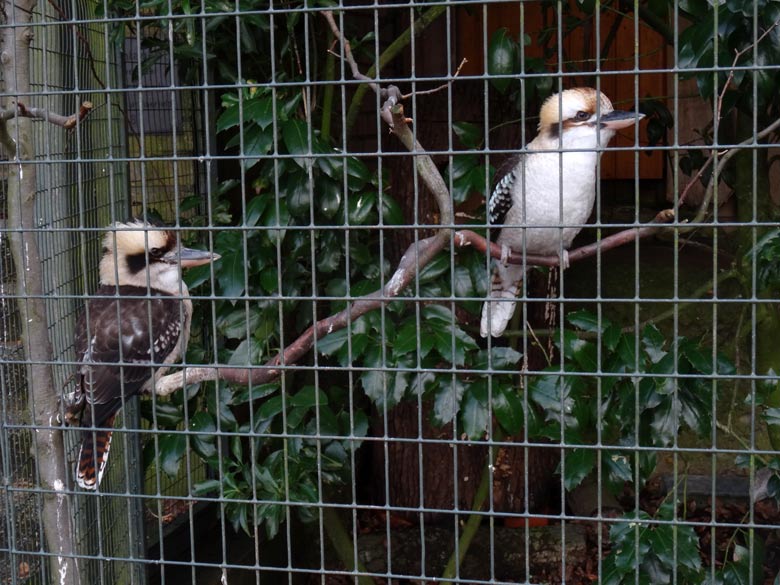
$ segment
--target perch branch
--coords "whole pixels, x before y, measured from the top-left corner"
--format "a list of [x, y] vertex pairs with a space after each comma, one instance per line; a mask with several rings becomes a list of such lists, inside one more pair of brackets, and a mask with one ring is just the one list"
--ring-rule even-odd
[[[626, 244], [637, 239], [645, 238], [658, 232], [667, 224], [674, 220], [675, 215], [673, 210], [668, 209], [659, 212], [650, 224], [637, 228], [626, 229], [588, 245], [569, 251], [569, 262], [575, 262], [581, 260]], [[471, 246], [481, 252], [485, 252], [495, 259], [501, 259], [501, 248], [498, 244], [488, 241], [483, 237], [470, 230], [461, 230], [455, 233], [455, 247]], [[511, 251], [506, 261], [511, 264], [523, 264], [531, 266], [542, 266], [553, 267], [561, 265], [559, 256], [546, 256], [529, 254], [523, 255]]]
[[90, 113], [93, 109], [93, 102], [86, 101], [81, 104], [78, 112], [69, 116], [53, 113], [41, 108], [28, 107], [23, 103], [19, 101], [15, 102], [12, 101], [10, 107], [0, 111], [0, 119], [4, 122], [15, 117], [21, 117], [45, 120], [53, 124], [69, 130], [74, 128], [78, 122], [83, 121]]

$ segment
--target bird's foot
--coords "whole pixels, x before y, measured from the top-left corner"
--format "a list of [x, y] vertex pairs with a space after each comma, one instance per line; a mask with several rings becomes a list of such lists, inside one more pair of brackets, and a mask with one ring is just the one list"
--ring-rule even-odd
[[560, 264], [564, 270], [569, 268], [570, 264], [569, 258], [569, 254], [568, 250], [563, 250], [562, 254], [560, 256]]
[[509, 256], [511, 252], [509, 247], [507, 245], [503, 244], [501, 246], [501, 256], [500, 260], [502, 264], [503, 265], [507, 265]]
[[[58, 423], [63, 422], [68, 426], [72, 426], [78, 423], [85, 404], [85, 394], [75, 391], [73, 391], [62, 395], [61, 400], [62, 408], [58, 409], [58, 413], [56, 417]], [[60, 413], [65, 414], [62, 418]]]

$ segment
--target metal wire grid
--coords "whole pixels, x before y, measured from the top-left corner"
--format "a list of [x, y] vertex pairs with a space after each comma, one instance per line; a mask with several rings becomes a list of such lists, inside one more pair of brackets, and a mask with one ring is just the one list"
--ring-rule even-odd
[[[82, 143], [77, 149], [76, 156], [78, 160], [79, 176], [72, 184], [72, 190], [77, 196], [72, 207], [65, 209], [56, 209], [53, 203], [48, 203], [54, 217], [51, 219], [52, 233], [72, 239], [74, 234], [67, 229], [87, 225], [90, 229], [85, 232], [88, 240], [93, 242], [97, 234], [91, 229], [102, 227], [108, 220], [119, 219], [124, 219], [122, 211], [122, 189], [117, 187], [110, 187], [109, 191], [118, 196], [115, 203], [102, 203], [101, 205], [111, 206], [106, 218], [106, 212], [92, 216], [96, 218], [94, 223], [80, 222], [75, 221], [77, 217], [87, 217], [86, 208], [86, 202], [91, 199], [85, 196], [89, 190], [82, 174], [85, 168], [98, 164], [109, 164], [109, 159], [117, 160], [121, 163], [126, 162], [131, 169], [129, 173], [132, 188], [140, 190], [140, 198], [134, 194], [139, 192], [134, 190], [132, 198], [134, 202], [141, 201], [140, 209], [145, 210], [167, 204], [170, 200], [174, 202], [167, 211], [175, 213], [178, 209], [177, 204], [181, 199], [190, 184], [194, 184], [202, 179], [193, 178], [191, 183], [189, 177], [197, 177], [198, 173], [194, 173], [187, 178], [183, 178], [184, 173], [175, 169], [181, 169], [182, 165], [195, 166], [198, 157], [204, 157], [212, 163], [218, 158], [229, 158], [236, 159], [249, 157], [219, 154], [209, 147], [202, 147], [199, 151], [194, 148], [192, 154], [184, 153], [190, 146], [188, 137], [181, 139], [187, 144], [181, 144], [174, 138], [171, 149], [166, 151], [162, 143], [158, 145], [162, 150], [153, 153], [153, 147], [148, 146], [147, 137], [141, 129], [142, 142], [144, 146], [137, 152], [129, 152], [125, 155], [116, 151], [108, 154], [99, 150], [92, 151]], [[183, 561], [167, 557], [166, 552], [169, 548], [161, 547], [160, 552], [160, 560], [169, 565], [181, 567], [185, 573], [189, 572], [194, 578], [200, 575], [200, 571], [216, 570], [227, 574], [231, 571], [239, 572], [243, 570], [254, 576], [251, 580], [260, 581], [260, 570], [271, 576], [265, 578], [270, 582], [295, 582], [295, 579], [303, 579], [306, 575], [325, 581], [326, 576], [334, 576], [343, 575], [348, 582], [354, 582], [348, 572], [335, 568], [331, 561], [331, 554], [323, 543], [325, 539], [324, 518], [320, 516], [317, 530], [320, 541], [316, 546], [319, 559], [319, 566], [299, 566], [293, 563], [298, 554], [299, 547], [311, 547], [312, 545], [305, 534], [302, 536], [298, 534], [292, 522], [292, 510], [310, 505], [291, 500], [288, 492], [283, 504], [286, 510], [285, 514], [287, 522], [283, 530], [281, 559], [269, 558], [265, 549], [259, 546], [250, 551], [249, 557], [250, 561], [246, 564], [229, 560], [229, 548], [234, 545], [231, 534], [231, 529], [222, 515], [217, 522], [216, 529], [219, 532], [216, 545], [221, 550], [222, 558], [217, 560], [204, 561], [195, 556], [195, 551], [191, 551], [188, 559], [186, 554]], [[639, 277], [642, 264], [640, 256], [641, 246], [636, 244], [633, 248], [636, 267], [634, 274], [634, 294], [628, 296], [629, 303], [633, 304], [634, 310], [634, 320], [637, 325], [641, 321], [640, 314], [642, 308], [642, 303], [650, 303], [675, 307], [681, 302], [698, 302], [704, 305], [711, 304], [712, 308], [712, 321], [715, 325], [724, 309], [718, 309], [721, 305], [729, 308], [746, 302], [751, 303], [758, 307], [763, 300], [759, 300], [754, 293], [752, 298], [741, 300], [719, 298], [717, 289], [710, 300], [700, 301], [696, 299], [690, 299], [680, 292], [681, 273], [678, 254], [674, 254], [672, 260], [674, 268], [673, 277], [673, 295], [668, 298], [660, 296], [656, 297], [644, 295]], [[436, 514], [451, 518], [450, 526], [457, 525], [459, 516], [463, 515], [465, 511], [457, 508], [457, 487], [459, 483], [457, 475], [452, 478], [456, 490], [455, 509], [445, 508], [437, 508], [426, 505], [425, 501], [421, 499], [418, 506], [407, 506], [393, 505], [391, 501], [387, 505], [375, 506], [369, 506], [360, 501], [357, 494], [360, 488], [361, 479], [355, 470], [354, 459], [351, 474], [351, 484], [348, 488], [349, 494], [347, 498], [347, 503], [328, 503], [328, 507], [348, 513], [351, 517], [352, 528], [357, 528], [358, 522], [358, 514], [363, 510], [377, 510], [388, 513], [408, 513], [413, 516], [418, 515], [422, 521], [419, 525], [419, 532], [421, 537], [425, 537], [427, 532], [431, 532], [435, 529], [431, 527], [421, 518], [427, 515]], [[60, 287], [55, 284], [51, 284], [50, 291], [59, 308], [63, 300], [67, 305], [72, 307], [74, 299], [69, 297], [70, 293], [66, 285], [74, 283], [77, 288], [81, 282], [85, 282], [85, 290], [92, 290], [97, 256], [93, 245], [89, 253], [89, 261], [81, 259], [75, 261], [71, 258], [67, 258], [63, 251], [69, 248], [61, 247], [52, 241], [49, 250], [49, 260], [52, 264], [52, 269], [48, 273], [62, 277], [72, 271], [75, 275], [65, 278], [65, 285]], [[714, 486], [718, 468], [722, 466], [717, 458], [730, 456], [742, 453], [753, 455], [767, 454], [772, 455], [772, 451], [765, 448], [758, 448], [755, 436], [751, 436], [750, 449], [746, 450], [742, 449], [722, 448], [716, 443], [713, 429], [713, 445], [688, 445], [676, 443], [668, 449], [657, 449], [650, 447], [634, 446], [627, 450], [635, 454], [657, 450], [671, 457], [673, 473], [675, 480], [680, 474], [681, 458], [687, 455], [701, 455], [703, 459], [712, 458], [710, 462], [712, 482]], [[384, 461], [385, 483], [384, 487], [385, 497], [389, 498], [389, 478], [393, 472], [389, 464], [389, 450], [393, 445], [408, 444], [417, 446], [420, 483], [419, 489], [422, 494], [426, 488], [423, 484], [423, 472], [424, 450], [431, 446], [440, 445], [448, 447], [464, 445], [464, 441], [453, 431], [451, 435], [436, 438], [424, 437], [423, 432], [424, 421], [421, 414], [417, 414], [418, 435], [409, 437], [392, 437], [386, 434], [365, 438], [366, 443], [377, 445], [384, 454]], [[116, 543], [112, 543], [110, 539], [104, 539], [112, 530], [103, 522], [97, 523], [97, 533], [92, 535], [98, 540], [102, 541], [97, 553], [91, 552], [85, 553], [84, 559], [97, 559], [99, 568], [95, 573], [90, 575], [91, 582], [130, 582], [144, 578], [136, 574], [128, 577], [129, 581], [124, 581], [124, 577], [113, 573], [111, 567], [118, 561], [129, 560], [127, 554], [123, 552], [121, 548], [115, 548]], [[222, 508], [232, 500], [222, 496], [199, 498], [192, 496], [192, 488], [196, 478], [184, 476], [184, 480], [188, 489], [183, 496], [172, 498], [165, 492], [164, 488], [157, 488], [156, 493], [148, 494], [144, 496], [133, 493], [124, 493], [124, 487], [121, 481], [116, 484], [108, 483], [108, 487], [100, 496], [100, 500], [117, 502], [121, 501], [128, 502], [135, 501], [142, 497], [148, 501], [155, 502], [160, 507], [160, 502], [177, 500], [187, 505], [197, 499], [209, 502]], [[596, 284], [596, 293], [592, 298], [584, 299], [565, 296], [571, 276], [565, 276], [562, 288], [561, 307], [563, 307], [563, 300], [596, 306], [601, 315], [605, 315], [618, 304], [626, 302], [626, 297], [605, 293], [602, 287], [602, 280], [603, 272], [608, 270], [608, 260], [596, 264], [599, 274]], [[316, 380], [328, 370], [346, 370], [351, 382], [357, 387], [357, 378], [364, 371], [373, 369], [359, 364], [346, 368], [336, 368], [318, 363], [317, 353], [315, 352], [313, 362], [305, 365], [291, 365], [284, 368], [288, 373], [299, 372], [311, 372]], [[396, 230], [383, 227], [379, 227], [380, 239], [380, 253], [384, 254], [384, 248], [389, 246], [388, 239], [393, 238], [396, 232], [400, 234], [402, 230], [415, 232], [415, 238], [421, 238], [426, 230], [437, 226], [426, 219], [419, 217], [415, 214], [412, 224], [402, 226]], [[155, 120], [156, 114], [150, 113], [149, 117], [142, 115], [138, 117], [138, 126], [145, 129], [145, 133], [151, 135], [156, 124], [164, 125], [169, 119], [174, 127], [181, 120], [178, 108], [163, 105], [160, 112], [161, 118]], [[12, 444], [12, 432], [5, 430], [3, 444], [6, 450], [3, 459], [4, 469], [12, 470], [12, 475], [4, 474], [8, 477], [20, 477], [13, 470], [18, 467], [19, 459], [16, 466], [9, 461], [15, 457], [23, 457], [28, 451], [28, 447], [17, 446]], [[526, 455], [529, 447], [554, 450], [560, 452], [573, 445], [567, 443], [551, 445], [536, 445], [526, 439], [515, 442], [501, 441], [488, 441], [492, 449], [511, 448], [526, 450]], [[14, 564], [28, 558], [38, 559], [37, 550], [38, 544], [27, 544], [18, 538], [7, 547]], [[384, 526], [383, 532], [387, 539], [387, 555], [388, 567], [386, 571], [382, 571], [379, 576], [387, 578], [400, 580], [411, 576], [392, 569], [392, 530], [388, 514], [388, 519]], [[325, 308], [319, 304], [328, 301], [354, 299], [360, 295], [347, 293], [346, 295], [336, 295], [325, 297], [319, 295], [311, 296], [303, 295], [297, 296], [293, 300], [303, 299], [312, 303], [312, 311], [321, 317]], [[382, 21], [400, 9], [390, 6], [372, 8], [368, 13], [367, 21], [371, 22], [378, 37], [382, 37]], [[58, 328], [62, 328], [62, 343], [67, 344], [70, 337], [67, 332], [67, 328], [72, 326], [74, 311], [73, 307], [66, 310], [58, 309], [57, 318], [51, 322], [59, 321], [57, 325], [53, 325], [53, 336]], [[74, 21], [80, 26], [94, 27], [98, 39], [108, 35], [108, 19], [89, 16], [84, 12], [84, 18]], [[65, 181], [65, 189], [68, 185], [68, 178], [56, 176], [58, 164], [47, 162], [57, 158], [52, 153], [45, 158], [47, 164], [39, 165], [54, 186], [60, 180]], [[17, 518], [9, 518], [9, 512], [5, 514], [6, 526], [11, 527], [19, 534], [24, 531], [25, 522], [29, 522], [29, 515], [35, 516], [29, 513], [20, 514], [17, 507]], [[383, 145], [377, 146], [375, 153], [370, 147], [360, 152], [372, 157], [381, 155], [377, 163], [381, 168], [385, 161], [395, 156], [408, 156], [385, 151], [386, 146], [383, 141]], [[237, 88], [251, 89], [253, 85], [244, 82], [229, 86], [217, 86], [206, 84], [196, 88], [204, 93], [208, 92], [215, 93]], [[450, 79], [446, 76], [425, 78], [410, 76], [401, 76], [388, 80], [411, 84], [413, 88], [418, 83], [432, 81], [445, 81]], [[201, 26], [206, 26], [210, 19], [221, 17], [241, 17], [242, 13], [227, 10], [217, 14], [200, 14], [196, 19]], [[521, 519], [532, 518], [544, 518], [555, 521], [561, 521], [561, 516], [556, 513], [547, 514], [527, 510], [514, 515]], [[716, 375], [710, 377], [714, 382], [726, 382], [734, 380], [742, 380], [752, 385], [762, 378], [751, 374], [726, 378]], [[123, 90], [113, 88], [105, 95], [120, 97], [120, 96], [143, 95], [153, 93], [134, 88]], [[309, 8], [301, 10], [296, 7], [295, 11], [301, 12], [311, 28], [317, 26], [317, 9]], [[379, 370], [394, 373], [399, 371], [417, 375], [425, 371], [422, 367], [397, 368], [380, 365]], [[214, 123], [213, 117], [206, 113], [206, 122], [202, 130], [206, 136], [205, 145], [210, 145], [213, 141], [213, 127], [209, 125]], [[341, 82], [341, 102], [343, 108], [346, 102], [346, 92], [352, 84], [349, 80], [348, 72], [341, 67], [341, 76], [347, 81]], [[42, 93], [55, 97], [69, 97], [67, 85], [63, 86], [64, 90], [59, 94], [50, 84], [41, 88]], [[179, 87], [178, 80], [175, 76], [171, 76], [171, 95], [186, 95], [190, 88]], [[436, 154], [448, 156], [458, 153], [451, 137], [446, 148], [432, 149]], [[747, 228], [744, 223], [734, 222], [720, 222], [721, 227], [736, 227], [740, 229], [754, 229], [761, 225], [753, 220]], [[117, 117], [109, 116], [110, 120], [107, 122], [99, 118], [90, 118], [89, 123], [92, 127], [106, 128], [112, 124], [111, 119], [116, 123]], [[121, 464], [121, 453], [112, 451], [112, 466], [121, 474], [127, 466]], [[495, 531], [491, 530], [490, 537], [489, 557], [486, 563], [493, 567], [495, 566], [494, 547]], [[491, 529], [496, 518], [505, 514], [493, 509], [492, 503], [488, 510], [482, 513], [491, 523]], [[297, 82], [274, 80], [269, 84], [272, 88], [279, 89], [288, 88], [293, 86], [298, 87]], [[196, 523], [194, 514], [190, 513], [188, 518], [192, 525], [189, 529], [188, 540], [193, 544], [198, 538], [194, 527]], [[424, 303], [431, 302], [430, 298], [422, 297], [416, 292], [402, 300], [405, 302], [416, 303]], [[574, 515], [566, 515], [560, 525], [564, 527], [574, 520], [588, 521], [592, 522], [594, 518], [578, 517]], [[658, 148], [660, 150], [667, 150], [674, 155], [679, 149], [680, 142], [677, 138], [675, 129], [675, 138], [672, 145]], [[327, 226], [332, 230], [343, 235], [345, 240], [354, 228], [335, 226]], [[275, 15], [280, 18], [285, 15], [293, 13], [293, 9], [281, 8], [274, 8], [271, 18]], [[145, 21], [156, 24], [158, 18], [147, 15], [138, 15], [135, 19], [139, 24]], [[441, 301], [455, 308], [458, 302], [465, 300], [479, 300], [444, 297]], [[484, 373], [484, 370], [454, 369], [450, 370], [453, 376], [465, 373]], [[478, 583], [483, 582], [499, 583], [504, 582], [494, 578], [489, 581], [476, 579], [459, 579], [458, 582]], [[233, 433], [218, 430], [216, 434], [223, 443], [227, 443]], [[299, 231], [306, 233], [313, 233], [317, 226], [305, 226], [292, 229], [291, 227], [290, 232]], [[280, 166], [295, 157], [292, 155], [274, 155]], [[48, 31], [67, 30], [67, 28], [52, 21], [52, 25], [41, 28]], [[681, 330], [680, 318], [677, 312], [675, 313], [673, 328], [675, 335]], [[243, 235], [242, 245], [246, 248], [250, 247], [246, 238], [247, 230], [242, 227], [234, 230]], [[145, 567], [151, 563], [141, 559], [134, 559], [126, 564]], [[296, 388], [283, 377], [283, 391], [293, 393]], [[458, 457], [459, 449], [452, 449], [452, 456], [454, 460], [454, 473], [458, 473]], [[248, 298], [241, 296], [234, 299], [240, 303], [248, 301], [264, 301], [270, 299], [264, 298]], [[302, 435], [297, 435], [290, 433], [283, 433], [283, 437], [290, 440], [310, 438]], [[454, 70], [454, 63], [450, 56], [449, 51], [445, 51], [448, 71]], [[679, 96], [677, 84], [673, 84], [673, 102], [677, 108]], [[714, 332], [712, 342], [713, 346], [722, 345], [722, 336]], [[388, 412], [385, 410], [378, 415], [383, 421], [383, 427], [387, 429], [388, 419]], [[355, 151], [344, 135], [343, 139], [344, 150], [348, 153]], [[763, 527], [751, 516], [750, 520], [744, 525], [751, 528]], [[489, 147], [489, 141], [486, 141], [486, 151], [492, 153], [500, 153], [509, 150], [499, 148], [493, 149]], [[377, 136], [383, 136], [384, 130], [378, 118], [375, 123]], [[755, 417], [755, 407], [750, 409], [751, 427], [755, 428], [757, 424]], [[300, 86], [302, 91], [322, 83], [313, 79], [305, 86]], [[682, 521], [678, 519], [670, 522], [681, 526], [698, 524], [690, 521]], [[210, 240], [216, 232], [230, 230], [231, 228], [208, 228], [211, 233]], [[485, 118], [494, 121], [486, 101], [484, 113]], [[728, 525], [714, 521], [710, 523], [698, 523], [704, 526], [711, 527], [715, 525], [719, 527]], [[450, 103], [457, 98], [457, 89], [449, 89]], [[626, 221], [622, 224], [629, 227], [639, 218], [638, 211], [632, 220]], [[326, 433], [316, 432], [315, 438], [325, 440], [330, 438]], [[447, 46], [451, 46], [453, 42], [451, 38], [452, 31], [449, 26], [447, 30], [448, 40]], [[646, 72], [638, 70], [635, 63], [634, 71], [629, 71], [629, 75], [640, 75]], [[282, 174], [280, 170], [272, 179], [273, 183], [278, 184]], [[261, 505], [265, 502], [249, 499], [244, 502], [254, 505]], [[344, 7], [345, 19], [353, 13], [351, 7]], [[423, 566], [421, 574], [417, 576], [418, 579], [424, 576], [432, 577]], [[24, 581], [18, 568], [13, 578], [19, 581]], [[531, 342], [527, 337], [523, 341], [524, 348], [527, 352]], [[418, 413], [423, 413], [423, 404], [419, 398], [417, 402]], [[7, 364], [4, 357], [4, 364], [8, 366], [8, 371], [17, 366], [9, 360]], [[526, 537], [524, 546], [528, 554], [528, 528], [525, 529]], [[415, 198], [425, 196], [418, 192], [418, 186], [415, 181]], [[603, 373], [593, 375], [606, 380], [610, 375]], [[452, 120], [452, 106], [449, 105], [447, 120]], [[13, 411], [13, 407], [5, 406], [6, 417]], [[269, 300], [276, 302], [286, 300], [277, 296]], [[538, 372], [529, 371], [525, 377], [526, 380]], [[713, 259], [712, 271], [714, 275], [718, 268]], [[414, 64], [417, 53], [413, 51], [411, 56], [412, 64]], [[6, 490], [8, 502], [10, 495], [17, 493], [11, 490]], [[686, 375], [676, 372], [677, 379], [684, 379]], [[145, 436], [155, 434], [154, 430], [144, 431]], [[419, 103], [422, 97], [412, 98], [412, 103]], [[240, 42], [241, 29], [237, 29], [237, 42]], [[613, 74], [609, 72], [602, 72], [602, 79]], [[170, 19], [185, 18], [181, 15], [171, 15]], [[157, 167], [158, 158], [167, 165]], [[79, 497], [88, 500], [93, 499], [88, 495], [79, 495]], [[343, 156], [342, 154], [334, 153], [329, 157], [336, 158]], [[310, 56], [309, 51], [312, 47], [306, 46], [306, 57]], [[564, 493], [560, 492], [560, 498], [565, 506]], [[268, 14], [266, 10], [258, 10], [256, 14]], [[383, 309], [382, 313], [383, 319], [390, 320]], [[274, 41], [272, 35], [270, 43], [280, 43], [279, 38]], [[655, 524], [662, 525], [668, 522], [657, 520]], [[426, 122], [422, 119], [418, 119], [417, 124], [422, 125]], [[113, 176], [118, 179], [121, 174], [114, 171]], [[128, 140], [128, 146], [132, 149], [133, 140]], [[2, 374], [7, 377], [12, 374], [7, 374], [5, 367]], [[529, 568], [530, 561], [526, 561], [526, 572]], [[68, 32], [62, 36], [74, 38]], [[205, 300], [215, 300], [206, 294]], [[170, 175], [165, 174], [172, 168], [174, 172]], [[213, 333], [215, 340], [218, 336], [216, 329]], [[564, 79], [567, 74], [561, 73], [559, 77]], [[483, 32], [483, 36], [487, 38], [487, 28]], [[266, 228], [257, 227], [253, 229], [261, 231]], [[376, 51], [379, 47], [378, 43], [372, 48]], [[675, 181], [681, 180], [675, 172]], [[171, 62], [176, 61], [171, 52]], [[57, 105], [49, 105], [53, 109], [57, 109]], [[39, 144], [45, 144], [47, 140], [41, 140]], [[62, 104], [62, 108], [67, 110], [67, 105]], [[33, 521], [28, 526], [33, 526], [37, 523]], [[139, 165], [137, 161], [140, 154], [141, 161]], [[753, 70], [750, 68], [740, 68], [749, 71]], [[717, 332], [717, 327], [713, 325], [713, 330]], [[285, 339], [285, 343], [289, 343], [291, 339]], [[133, 433], [118, 433], [120, 435], [131, 434]], [[454, 6], [458, 3], [448, 4], [448, 6]], [[386, 266], [392, 270], [395, 266]], [[713, 410], [717, 409], [717, 405], [713, 405]], [[600, 444], [592, 448], [601, 448]], [[422, 545], [423, 549], [431, 545]], [[356, 555], [362, 552], [356, 549]], [[566, 534], [562, 527], [561, 534]], [[350, 437], [356, 441], [357, 436]], [[597, 225], [600, 225], [597, 214]], [[668, 71], [658, 71], [662, 73], [668, 73]], [[755, 347], [751, 350], [755, 355]], [[4, 379], [4, 387], [8, 387]], [[565, 553], [563, 563], [566, 564]], [[600, 227], [615, 227], [604, 225]], [[311, 258], [313, 264], [316, 258]], [[637, 509], [639, 505], [638, 499], [636, 505]], [[558, 66], [563, 67], [562, 61]], [[528, 472], [527, 466], [523, 471]], [[56, 150], [52, 145], [52, 152]], [[241, 180], [245, 180], [242, 173]], [[19, 424], [14, 421], [10, 424]], [[62, 216], [56, 217], [61, 212]], [[173, 66], [172, 71], [177, 70]], [[633, 148], [627, 148], [630, 152]], [[675, 482], [675, 490], [678, 482]], [[115, 484], [119, 488], [113, 488]], [[278, 325], [282, 326], [281, 320]], [[31, 468], [28, 473], [32, 474]], [[184, 131], [178, 134], [183, 135]], [[722, 145], [724, 148], [729, 145]], [[435, 372], [440, 373], [441, 369]], [[207, 313], [209, 309], [204, 309]], [[528, 491], [526, 486], [526, 496]], [[636, 185], [638, 190], [638, 181]]]

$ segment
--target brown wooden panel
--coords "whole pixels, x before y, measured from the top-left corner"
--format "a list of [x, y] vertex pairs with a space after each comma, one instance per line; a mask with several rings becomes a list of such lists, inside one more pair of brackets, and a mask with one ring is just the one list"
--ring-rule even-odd
[[[564, 78], [562, 86], [595, 85], [594, 71], [626, 71], [625, 75], [600, 75], [601, 89], [610, 97], [617, 108], [633, 109], [635, 93], [640, 97], [665, 95], [666, 79], [661, 73], [632, 73], [635, 65], [635, 45], [638, 55], [639, 70], [658, 70], [666, 67], [666, 53], [662, 37], [641, 23], [636, 37], [634, 19], [620, 16], [604, 9], [598, 16], [599, 47], [603, 47], [611, 33], [615, 36], [600, 66], [596, 63], [595, 18], [564, 37], [561, 69], [565, 72], [581, 72], [581, 75]], [[531, 37], [531, 43], [526, 49], [526, 56], [541, 57], [544, 49], [538, 45], [538, 37], [545, 27], [555, 26], [556, 17], [553, 11], [545, 9], [539, 2], [501, 4], [475, 5], [467, 10], [460, 7], [457, 19], [458, 35], [458, 57], [469, 59], [463, 71], [467, 75], [481, 75], [484, 70], [484, 32], [488, 39], [498, 28], [505, 27], [516, 37], [519, 33], [524, 22], [523, 32]], [[605, 153], [602, 159], [602, 177], [606, 179], [634, 179], [635, 161], [638, 157], [640, 179], [662, 179], [664, 171], [664, 159], [660, 151], [650, 154], [624, 151]], [[630, 148], [635, 144], [634, 131], [629, 129], [620, 133], [611, 145]], [[553, 73], [559, 71], [559, 56], [557, 52], [548, 58], [548, 69]], [[643, 123], [640, 127], [639, 145], [648, 144]], [[487, 13], [487, 28], [483, 31], [483, 17]], [[556, 34], [550, 43], [555, 44]]]

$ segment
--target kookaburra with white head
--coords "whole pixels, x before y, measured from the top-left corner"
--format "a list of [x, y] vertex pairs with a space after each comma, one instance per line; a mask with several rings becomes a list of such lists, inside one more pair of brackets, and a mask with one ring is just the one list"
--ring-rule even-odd
[[527, 145], [526, 152], [508, 163], [509, 172], [500, 179], [489, 200], [488, 207], [488, 221], [491, 226], [502, 226], [496, 242], [501, 245], [504, 261], [496, 263], [491, 282], [490, 301], [484, 303], [481, 319], [481, 336], [500, 336], [506, 328], [515, 308], [514, 300], [520, 291], [525, 269], [522, 265], [506, 264], [505, 259], [510, 250], [516, 254], [561, 255], [564, 267], [568, 264], [566, 251], [590, 215], [595, 199], [598, 161], [603, 147], [611, 140], [617, 130], [634, 125], [644, 114], [614, 110], [610, 100], [603, 93], [591, 88], [575, 88], [551, 95], [541, 107], [538, 135]]
[[154, 382], [164, 373], [165, 367], [184, 355], [188, 342], [192, 311], [188, 290], [182, 279], [181, 269], [211, 262], [219, 258], [218, 254], [181, 247], [174, 232], [138, 221], [114, 224], [105, 235], [100, 270], [100, 286], [94, 295], [89, 298], [76, 326], [75, 347], [78, 366], [75, 395], [68, 409], [68, 420], [79, 419], [84, 430], [76, 468], [76, 482], [82, 489], [97, 489], [106, 467], [115, 417], [127, 400], [144, 391], [153, 390]]

